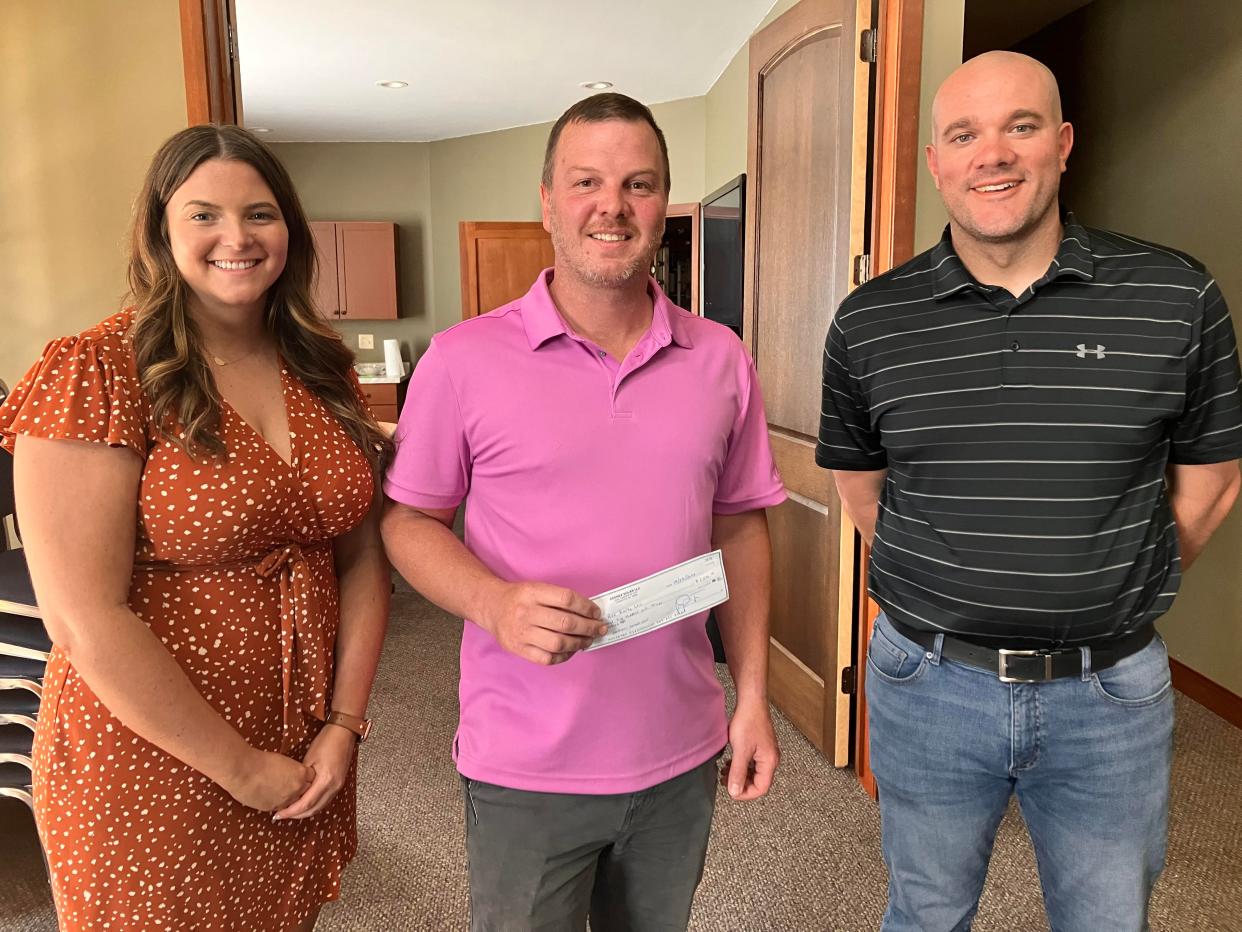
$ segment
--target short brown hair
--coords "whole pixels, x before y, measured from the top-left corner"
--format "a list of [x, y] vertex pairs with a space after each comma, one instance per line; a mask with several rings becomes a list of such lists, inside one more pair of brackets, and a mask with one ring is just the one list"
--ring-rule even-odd
[[667, 145], [664, 134], [656, 122], [650, 109], [639, 101], [619, 93], [609, 92], [593, 95], [579, 101], [566, 110], [555, 123], [548, 137], [542, 173], [542, 181], [545, 187], [551, 188], [555, 151], [562, 131], [569, 123], [595, 123], [616, 120], [645, 123], [651, 127], [657, 139], [662, 157], [665, 195], [671, 191], [671, 178]]

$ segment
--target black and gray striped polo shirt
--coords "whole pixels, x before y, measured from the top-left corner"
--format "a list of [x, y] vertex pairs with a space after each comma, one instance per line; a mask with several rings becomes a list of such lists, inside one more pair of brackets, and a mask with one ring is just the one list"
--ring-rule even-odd
[[1164, 488], [1165, 465], [1217, 463], [1242, 457], [1242, 399], [1236, 341], [1228, 310], [1214, 280], [1198, 262], [1170, 249], [1078, 225], [1069, 216], [1061, 246], [1047, 273], [1019, 297], [975, 281], [952, 249], [948, 230], [937, 246], [849, 294], [831, 324], [826, 345], [821, 423], [816, 456], [819, 466], [843, 470], [887, 470], [869, 576], [869, 590], [890, 616], [913, 627], [956, 633], [983, 643], [1015, 647], [1068, 645], [1117, 637], [1157, 618], [1170, 607], [1181, 579], [1176, 534]]

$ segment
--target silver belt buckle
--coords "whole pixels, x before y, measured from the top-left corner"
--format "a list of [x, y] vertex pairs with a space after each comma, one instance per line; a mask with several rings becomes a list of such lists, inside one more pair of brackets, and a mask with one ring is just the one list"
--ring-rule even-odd
[[[1047, 681], [1052, 679], [1052, 653], [1039, 650], [1020, 650], [998, 649], [998, 677], [1001, 682], [1012, 683], [1033, 683]], [[1044, 680], [1007, 676], [1008, 670], [1007, 656], [1040, 656], [1044, 656]]]

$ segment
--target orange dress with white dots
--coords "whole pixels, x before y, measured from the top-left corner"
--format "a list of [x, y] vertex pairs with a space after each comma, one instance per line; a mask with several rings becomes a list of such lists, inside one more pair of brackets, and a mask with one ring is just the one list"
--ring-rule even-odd
[[[156, 634], [209, 703], [255, 747], [302, 758], [329, 705], [339, 608], [332, 539], [359, 524], [372, 502], [373, 479], [366, 459], [319, 400], [286, 370], [281, 375], [292, 444], [292, 461], [288, 464], [226, 403], [220, 425], [228, 460], [197, 461], [152, 431], [127, 335], [131, 316], [124, 311], [76, 337], [54, 341], [0, 409], [0, 440], [11, 452], [15, 434], [96, 442], [128, 448], [143, 460], [129, 606]], [[49, 865], [61, 930], [281, 930], [295, 928], [323, 902], [338, 897], [341, 872], [356, 851], [354, 777], [314, 818], [280, 821], [235, 802], [223, 788], [129, 730], [104, 707], [58, 649], [52, 648], [35, 738], [33, 790], [37, 825]]]

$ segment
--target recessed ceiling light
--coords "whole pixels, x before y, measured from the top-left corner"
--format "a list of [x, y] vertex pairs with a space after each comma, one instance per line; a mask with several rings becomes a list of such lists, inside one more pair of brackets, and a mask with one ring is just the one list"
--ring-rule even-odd
[[583, 82], [580, 86], [587, 89], [596, 90], [605, 90], [614, 86], [612, 82], [602, 81], [595, 81], [593, 82]]
[[272, 131], [268, 128], [264, 127], [250, 126], [252, 127], [247, 127], [251, 132], [263, 134], [269, 133]]
[[382, 87], [394, 89], [408, 87], [408, 82], [396, 80], [391, 80], [389, 81], [381, 81], [377, 82], [377, 85]]

